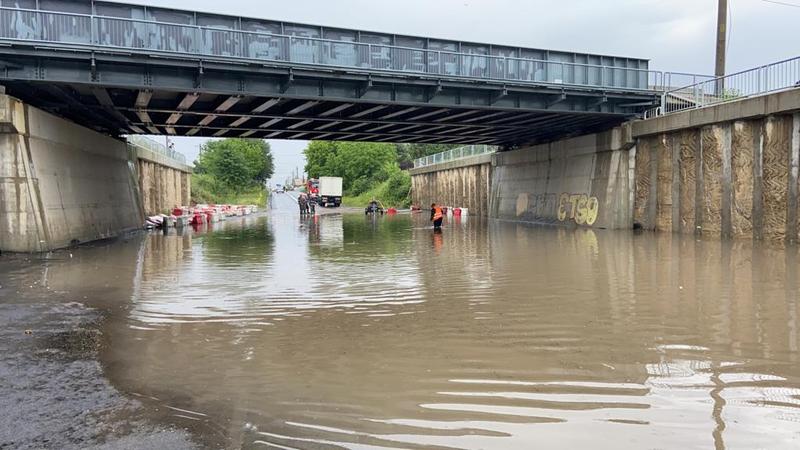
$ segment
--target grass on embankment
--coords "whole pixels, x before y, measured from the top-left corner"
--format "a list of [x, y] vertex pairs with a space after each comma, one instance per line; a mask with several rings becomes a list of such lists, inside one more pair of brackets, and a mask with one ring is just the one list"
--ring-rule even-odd
[[218, 181], [207, 175], [199, 174], [193, 174], [191, 190], [192, 192], [192, 201], [197, 203], [216, 204], [253, 205], [261, 207], [266, 206], [267, 198], [267, 192], [263, 185], [248, 186], [242, 189], [238, 192], [234, 192], [224, 188]]
[[401, 172], [385, 181], [377, 184], [371, 189], [358, 195], [344, 195], [342, 201], [343, 206], [350, 207], [366, 207], [373, 198], [377, 200], [386, 208], [394, 207], [399, 209], [408, 208], [410, 204], [410, 178], [406, 172]]

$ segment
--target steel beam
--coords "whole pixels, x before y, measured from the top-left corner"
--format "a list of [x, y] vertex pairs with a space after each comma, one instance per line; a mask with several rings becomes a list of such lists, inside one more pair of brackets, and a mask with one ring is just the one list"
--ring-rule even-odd
[[337, 113], [341, 112], [354, 106], [356, 104], [350, 103], [345, 103], [340, 105], [339, 105], [332, 108], [326, 111], [322, 112], [317, 115], [320, 117], [328, 117]]
[[389, 105], [379, 105], [367, 109], [357, 113], [350, 116], [351, 119], [354, 119], [364, 117], [375, 112], [385, 109], [389, 107]]
[[292, 116], [290, 115], [295, 115], [300, 113], [319, 104], [321, 102], [315, 101], [308, 101], [303, 104], [287, 112], [286, 114]]
[[296, 123], [288, 127], [290, 129], [296, 129], [311, 123], [314, 121], [312, 120], [303, 120], [303, 121]]
[[316, 126], [315, 130], [324, 130], [326, 129], [342, 123], [343, 122], [337, 121], [333, 121], [317, 127]]
[[153, 94], [152, 90], [147, 89], [138, 91], [137, 96], [135, 102], [135, 108], [147, 108], [151, 99]]
[[241, 118], [237, 119], [230, 124], [230, 126], [234, 127], [238, 127], [250, 120], [250, 117], [239, 117]]
[[417, 111], [420, 108], [416, 107], [410, 107], [383, 116], [378, 119], [381, 120], [387, 120], [392, 118], [401, 116], [411, 112]]
[[282, 101], [282, 99], [278, 99], [276, 98], [274, 99], [270, 99], [264, 102], [260, 105], [252, 110], [253, 113], [258, 114], [259, 114], [271, 108], [276, 105]]
[[461, 118], [480, 113], [482, 111], [478, 110], [469, 110], [452, 115], [440, 118], [435, 120], [437, 122], [445, 122], [450, 121]]
[[[392, 124], [401, 126], [414, 124], [426, 126], [434, 126], [443, 125], [455, 127], [468, 127], [478, 129], [484, 129], [490, 126], [504, 128], [520, 128], [513, 121], [518, 120], [519, 116], [511, 116], [503, 120], [505, 122], [513, 122], [508, 124], [504, 124], [492, 122], [485, 124], [470, 124], [462, 122], [451, 123], [437, 122], [416, 122], [400, 120], [360, 119], [346, 118], [339, 119], [335, 118], [322, 118], [315, 116], [298, 115], [289, 117], [283, 114], [263, 114], [257, 115], [251, 114], [244, 116], [237, 113], [214, 113], [220, 117], [246, 117], [252, 119], [287, 119], [310, 120], [317, 122], [321, 122], [348, 123], [352, 124], [364, 122], [369, 122], [376, 125], [388, 124]], [[179, 111], [168, 109], [154, 109], [146, 110], [151, 113], [164, 114], [169, 115]], [[181, 112], [184, 116], [193, 115], [205, 116], [211, 112], [201, 111], [187, 111]], [[527, 113], [517, 113], [525, 117], [538, 117]], [[133, 109], [119, 108], [123, 110], [131, 110]]]
[[229, 97], [221, 103], [214, 111], [220, 113], [228, 111], [232, 107], [242, 100], [242, 96], [236, 95]]
[[[365, 131], [354, 131], [355, 129], [344, 129], [337, 131], [325, 131], [332, 135], [343, 135], [354, 136], [369, 135], [375, 137], [388, 136], [390, 135], [399, 137], [414, 136], [437, 139], [453, 137], [466, 137], [462, 134], [456, 135], [442, 133], [438, 134], [417, 133], [401, 134], [394, 132], [373, 133]], [[293, 130], [286, 128], [264, 128], [262, 132], [281, 133], [285, 133], [298, 132], [298, 130]], [[247, 129], [240, 128], [208, 126], [201, 128], [210, 132], [222, 129], [237, 131], [246, 131]], [[190, 129], [197, 127], [193, 125], [184, 125], [178, 124], [174, 125], [164, 124], [156, 124], [155, 127], [172, 127], [176, 129]], [[494, 136], [484, 135], [472, 135], [468, 138], [484, 137], [488, 138]], [[311, 132], [315, 130], [299, 130], [302, 132]], [[136, 126], [140, 126], [143, 124], [135, 123]], [[368, 125], [365, 123], [359, 125]]]
[[261, 128], [268, 128], [282, 121], [284, 119], [279, 118], [275, 118], [266, 122], [259, 126]]

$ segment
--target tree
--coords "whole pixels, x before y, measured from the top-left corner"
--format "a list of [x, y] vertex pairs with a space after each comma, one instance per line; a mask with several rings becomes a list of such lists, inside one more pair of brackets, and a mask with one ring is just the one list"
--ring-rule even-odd
[[395, 146], [391, 144], [356, 142], [342, 142], [312, 141], [304, 151], [307, 162], [305, 168], [310, 177], [315, 178], [322, 176], [335, 176], [343, 178], [343, 188], [351, 194], [357, 195], [371, 188], [375, 183], [385, 181], [389, 175], [391, 168], [396, 165], [397, 155]]
[[238, 191], [243, 188], [263, 183], [272, 176], [274, 169], [274, 163], [269, 144], [265, 140], [236, 138], [211, 141], [207, 142], [201, 149], [198, 159], [195, 163], [196, 172], [207, 174], [223, 183], [227, 188]]
[[396, 144], [398, 157], [397, 160], [398, 164], [402, 167], [410, 167], [415, 159], [431, 155], [449, 150], [461, 146], [456, 144], [415, 144], [409, 143], [407, 144]]

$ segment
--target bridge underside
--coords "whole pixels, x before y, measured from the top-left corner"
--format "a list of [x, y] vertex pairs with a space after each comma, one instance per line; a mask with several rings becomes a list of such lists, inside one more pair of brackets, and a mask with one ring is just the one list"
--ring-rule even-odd
[[8, 93], [28, 103], [109, 135], [148, 134], [186, 136], [425, 143], [490, 144], [509, 147], [554, 140], [614, 127], [654, 103], [651, 92], [612, 91], [566, 86], [540, 86], [401, 74], [377, 74], [347, 69], [238, 63], [228, 61], [81, 51], [54, 48], [0, 47], [0, 80]]

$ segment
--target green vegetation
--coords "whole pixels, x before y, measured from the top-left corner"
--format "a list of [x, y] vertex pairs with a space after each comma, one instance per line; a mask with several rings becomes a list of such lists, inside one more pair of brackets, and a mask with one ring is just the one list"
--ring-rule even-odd
[[450, 145], [412, 144], [392, 144], [353, 142], [312, 141], [304, 151], [307, 161], [305, 170], [309, 177], [331, 176], [342, 177], [344, 193], [343, 202], [344, 206], [364, 206], [374, 198], [378, 200], [386, 207], [406, 207], [410, 205], [411, 178], [407, 171], [401, 170], [401, 166], [408, 168], [414, 159], [447, 150], [454, 147]]
[[416, 159], [450, 150], [459, 147], [459, 145], [453, 144], [396, 144], [398, 159], [397, 158], [398, 164], [402, 167], [409, 167], [413, 166], [413, 161]]
[[255, 139], [224, 139], [207, 142], [201, 149], [200, 154], [194, 165], [194, 173], [192, 177], [192, 201], [199, 203], [224, 203], [265, 205], [267, 196], [264, 183], [272, 176], [274, 165], [270, 147], [266, 141]]
[[724, 89], [721, 96], [721, 100], [725, 101], [732, 100], [742, 97], [742, 94], [740, 90], [731, 88], [728, 88]]

